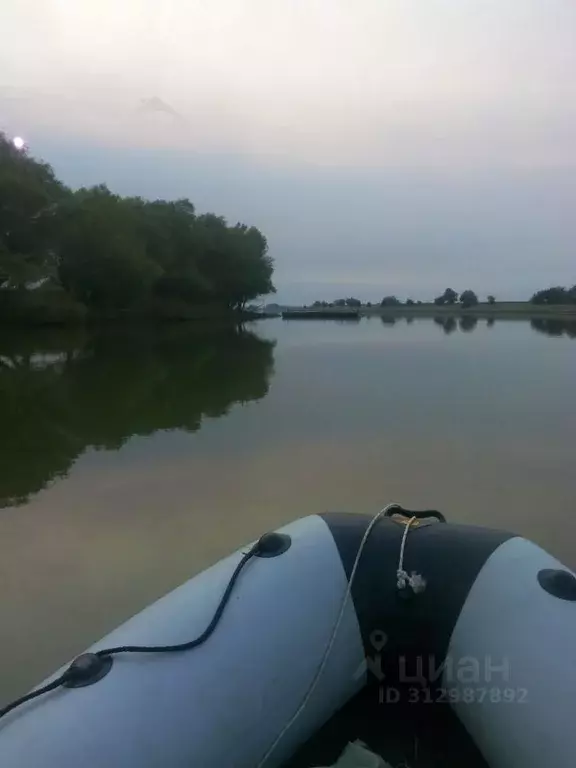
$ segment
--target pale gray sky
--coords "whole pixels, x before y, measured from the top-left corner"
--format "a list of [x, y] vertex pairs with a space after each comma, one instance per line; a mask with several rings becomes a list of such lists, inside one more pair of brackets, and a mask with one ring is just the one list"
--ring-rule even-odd
[[550, 283], [575, 283], [576, 111], [573, 82], [576, 71], [576, 4], [569, 0], [200, 0], [2, 0], [0, 7], [0, 128], [27, 138], [32, 152], [45, 157], [70, 184], [106, 181], [118, 191], [155, 196], [187, 195], [198, 205], [262, 227], [276, 260], [279, 299], [292, 301], [352, 294], [375, 299], [391, 291], [421, 299], [450, 285], [516, 298]]

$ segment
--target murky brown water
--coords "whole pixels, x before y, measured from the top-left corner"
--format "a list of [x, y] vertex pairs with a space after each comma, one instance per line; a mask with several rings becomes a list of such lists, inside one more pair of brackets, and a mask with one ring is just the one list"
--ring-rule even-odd
[[384, 322], [375, 317], [352, 323], [267, 320], [242, 333], [177, 326], [156, 331], [89, 333], [31, 333], [0, 336], [0, 504], [0, 702], [14, 697], [142, 607], [205, 566], [263, 532], [293, 518], [330, 508], [372, 513], [389, 501], [441, 509], [450, 519], [510, 528], [532, 538], [574, 567], [576, 563], [576, 473], [574, 469], [576, 365], [574, 324], [519, 321], [436, 323], [431, 320]]

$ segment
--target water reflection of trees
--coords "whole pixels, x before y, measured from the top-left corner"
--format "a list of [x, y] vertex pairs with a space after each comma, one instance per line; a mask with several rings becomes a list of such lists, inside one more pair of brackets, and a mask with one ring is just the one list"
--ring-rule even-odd
[[572, 339], [576, 339], [576, 318], [557, 318], [532, 318], [530, 321], [531, 327], [536, 331], [544, 334], [548, 336], [559, 337], [566, 336]]
[[184, 325], [143, 331], [113, 329], [91, 335], [82, 333], [59, 333], [0, 336], [0, 507], [21, 503], [55, 479], [65, 475], [76, 458], [87, 448], [118, 449], [133, 435], [149, 435], [159, 430], [179, 429], [192, 432], [199, 429], [205, 417], [225, 416], [233, 404], [256, 400], [266, 395], [273, 368], [273, 343], [262, 339], [249, 332], [232, 328], [206, 331]]
[[457, 322], [454, 316], [446, 315], [448, 316], [436, 316], [433, 318], [434, 322], [442, 328], [445, 334], [449, 335], [457, 329]]
[[459, 318], [459, 327], [462, 332], [472, 332], [476, 328], [478, 321], [478, 317], [471, 315], [465, 315]]
[[[553, 337], [565, 337], [576, 339], [576, 316], [556, 317], [542, 317], [530, 318], [531, 327], [537, 332]], [[438, 314], [432, 317], [433, 322], [441, 328], [447, 336], [459, 329], [462, 332], [470, 333], [476, 329], [481, 318], [475, 314], [463, 314], [459, 316], [451, 314]], [[393, 326], [398, 322], [398, 317], [383, 314], [380, 318], [382, 323], [387, 326]], [[486, 327], [491, 328], [495, 325], [496, 317], [486, 317]], [[521, 320], [525, 322], [528, 318], [516, 317], [512, 316], [508, 318], [504, 317], [497, 318], [502, 321], [509, 320]], [[411, 316], [405, 316], [406, 323], [411, 324], [415, 318]]]

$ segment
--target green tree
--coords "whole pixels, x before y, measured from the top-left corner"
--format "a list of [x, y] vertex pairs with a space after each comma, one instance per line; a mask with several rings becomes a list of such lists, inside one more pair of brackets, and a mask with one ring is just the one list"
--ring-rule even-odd
[[345, 307], [346, 305], [346, 299], [338, 299], [333, 302], [334, 307]]
[[229, 228], [224, 218], [210, 214], [206, 214], [197, 218], [200, 256], [199, 265], [201, 274], [206, 278], [211, 297], [231, 308], [242, 308], [246, 302], [258, 296], [276, 293], [272, 282], [273, 262], [268, 253], [268, 245], [265, 237], [257, 228], [239, 224]]
[[207, 300], [210, 288], [209, 280], [201, 274], [199, 263], [203, 243], [201, 230], [197, 225], [194, 206], [187, 198], [174, 201], [159, 200], [147, 201], [140, 198], [132, 198], [127, 201], [134, 212], [136, 229], [144, 245], [147, 257], [160, 268], [160, 274], [155, 283], [155, 291], [158, 295], [172, 297], [193, 302]]
[[492, 295], [488, 295], [487, 297], [487, 301], [489, 305], [494, 305], [496, 302], [496, 298]]
[[231, 251], [234, 256], [236, 280], [230, 287], [226, 297], [228, 306], [242, 309], [247, 301], [262, 295], [274, 294], [276, 290], [272, 282], [273, 268], [273, 261], [268, 252], [268, 244], [264, 235], [255, 227], [249, 227], [243, 224], [238, 224], [231, 228]]
[[458, 293], [451, 288], [447, 288], [442, 295], [434, 299], [434, 303], [437, 305], [454, 305], [458, 300]]
[[[72, 193], [56, 179], [50, 167], [31, 158], [0, 134], [0, 289], [5, 289], [0, 307], [4, 316], [14, 316], [13, 288], [37, 287], [51, 278], [69, 293], [69, 305], [83, 314], [86, 308], [113, 313], [131, 308], [143, 298], [173, 298], [191, 304], [208, 304], [223, 308], [243, 309], [249, 301], [276, 291], [272, 282], [273, 263], [265, 236], [256, 228], [240, 223], [230, 226], [224, 218], [211, 213], [198, 215], [189, 199], [147, 201], [138, 197], [125, 198], [112, 193], [104, 184]], [[31, 302], [19, 301], [20, 310]]]
[[399, 299], [395, 296], [391, 295], [390, 296], [386, 296], [380, 301], [380, 306], [384, 307], [388, 307], [399, 306], [401, 303]]
[[361, 302], [358, 298], [350, 297], [346, 299], [346, 306], [355, 308], [360, 307], [361, 307]]
[[75, 297], [90, 307], [98, 309], [125, 309], [148, 292], [161, 272], [159, 265], [147, 257], [145, 242], [138, 232], [137, 221], [129, 202], [110, 192], [106, 186], [102, 185], [88, 189], [81, 188], [61, 207], [60, 216], [61, 228], [59, 276], [64, 287]]
[[478, 298], [474, 291], [469, 289], [462, 292], [460, 296], [460, 301], [461, 305], [465, 308], [469, 308], [478, 304]]
[[571, 289], [559, 286], [539, 291], [532, 296], [531, 303], [538, 305], [562, 305], [576, 303], [576, 285]]
[[56, 261], [54, 243], [56, 231], [55, 219], [59, 202], [70, 193], [56, 178], [51, 167], [32, 158], [24, 151], [18, 149], [0, 132], [0, 288], [21, 288], [49, 277], [55, 273]]

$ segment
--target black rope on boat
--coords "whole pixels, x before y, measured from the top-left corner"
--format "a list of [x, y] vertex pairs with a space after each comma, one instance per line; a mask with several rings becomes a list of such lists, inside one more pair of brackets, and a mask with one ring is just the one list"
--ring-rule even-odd
[[[264, 536], [242, 558], [236, 567], [228, 583], [211, 621], [202, 634], [192, 640], [177, 644], [159, 646], [133, 645], [128, 645], [98, 650], [93, 654], [86, 654], [83, 658], [110, 659], [114, 655], [125, 653], [165, 653], [178, 652], [190, 650], [202, 644], [212, 635], [221, 619], [234, 587], [243, 569], [249, 561], [260, 553]], [[77, 687], [87, 684], [83, 679], [89, 674], [91, 683], [100, 677], [92, 678], [93, 671], [75, 660], [65, 672], [53, 681], [17, 699], [0, 709], [0, 718], [22, 705], [62, 686]]]
[[193, 640], [178, 644], [158, 646], [130, 645], [120, 646], [96, 651], [96, 655], [100, 657], [107, 657], [123, 653], [161, 653], [178, 652], [190, 650], [204, 643], [212, 634], [216, 628], [222, 616], [236, 582], [242, 570], [249, 560], [257, 554], [259, 542], [249, 552], [244, 554], [234, 571], [211, 621], [203, 633]]
[[411, 511], [405, 509], [399, 505], [393, 505], [387, 510], [384, 516], [387, 517], [392, 517], [395, 515], [399, 515], [406, 518], [424, 519], [433, 518], [442, 523], [447, 523], [445, 516], [437, 510]]
[[0, 710], [0, 718], [4, 716], [13, 710], [27, 702], [28, 702], [63, 685], [67, 678], [67, 671], [50, 683], [10, 703]]

